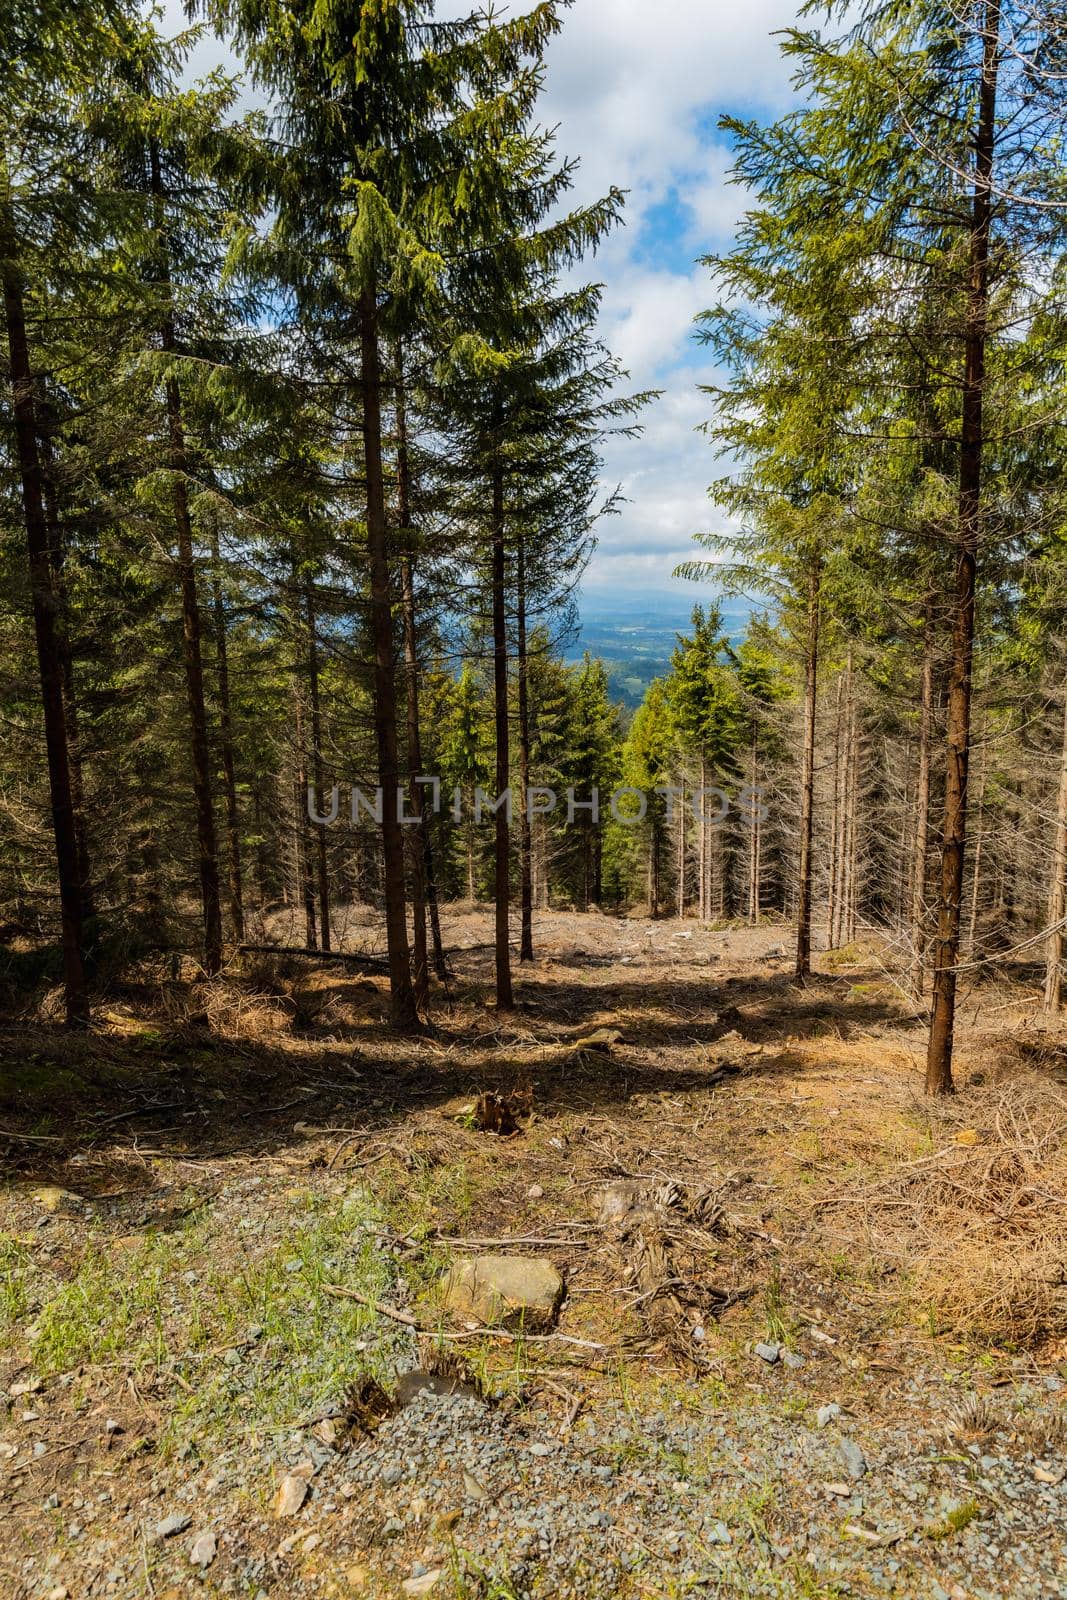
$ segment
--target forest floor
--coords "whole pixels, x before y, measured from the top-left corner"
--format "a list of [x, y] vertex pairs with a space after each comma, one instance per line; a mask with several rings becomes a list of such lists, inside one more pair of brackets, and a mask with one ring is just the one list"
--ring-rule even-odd
[[[1067, 1033], [1042, 1024], [1030, 975], [969, 991], [961, 1005], [956, 1097], [932, 1104], [921, 1096], [924, 1027], [870, 942], [816, 958], [821, 971], [803, 990], [791, 984], [787, 933], [560, 913], [537, 918], [538, 961], [520, 974], [513, 1016], [491, 1010], [490, 917], [477, 909], [445, 917], [456, 977], [423, 1036], [403, 1040], [382, 1028], [384, 981], [335, 964], [266, 956], [208, 985], [147, 967], [110, 992], [91, 1035], [74, 1039], [45, 1024], [0, 1028], [0, 1594], [7, 1600], [109, 1596], [434, 1597], [915, 1596], [924, 1600], [1067, 1597]], [[438, 1285], [453, 1256], [489, 1251], [547, 1258], [567, 1281], [555, 1330], [501, 1334], [445, 1314]], [[515, 1132], [482, 1131], [488, 1093]], [[396, 1377], [415, 1368], [438, 1376], [400, 1389]]]

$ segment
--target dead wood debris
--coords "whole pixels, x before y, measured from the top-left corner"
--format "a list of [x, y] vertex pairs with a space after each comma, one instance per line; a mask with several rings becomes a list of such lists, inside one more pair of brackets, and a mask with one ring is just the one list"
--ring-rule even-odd
[[676, 1181], [645, 1183], [631, 1178], [610, 1183], [601, 1193], [599, 1221], [607, 1237], [606, 1251], [630, 1294], [628, 1309], [639, 1310], [646, 1332], [644, 1343], [653, 1343], [687, 1367], [702, 1371], [711, 1364], [706, 1344], [706, 1326], [747, 1291], [720, 1287], [707, 1281], [708, 1263], [718, 1255], [718, 1243], [730, 1229], [721, 1193], [707, 1189], [690, 1189]]

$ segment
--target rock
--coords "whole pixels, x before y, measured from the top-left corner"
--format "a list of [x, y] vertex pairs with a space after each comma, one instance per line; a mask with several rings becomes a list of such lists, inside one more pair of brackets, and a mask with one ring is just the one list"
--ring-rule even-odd
[[164, 1540], [182, 1533], [190, 1526], [192, 1519], [190, 1515], [182, 1513], [172, 1513], [155, 1526], [154, 1535], [157, 1540]]
[[32, 1193], [32, 1199], [45, 1211], [52, 1214], [63, 1212], [80, 1214], [84, 1207], [84, 1201], [81, 1196], [57, 1186], [50, 1185], [35, 1189]]
[[798, 1370], [806, 1364], [804, 1357], [793, 1351], [784, 1348], [781, 1352], [781, 1360], [787, 1367], [793, 1370]]
[[401, 1584], [401, 1590], [405, 1595], [414, 1596], [419, 1596], [431, 1593], [443, 1576], [443, 1569], [435, 1569], [420, 1576], [404, 1580]]
[[849, 1475], [855, 1482], [863, 1478], [867, 1470], [867, 1463], [861, 1447], [853, 1440], [847, 1437], [841, 1440], [839, 1447], [839, 1455]]
[[765, 1362], [772, 1365], [777, 1363], [782, 1353], [782, 1347], [776, 1343], [757, 1343], [754, 1348], [754, 1353]]
[[526, 1198], [533, 1200], [541, 1200], [544, 1196], [544, 1190], [542, 1186], [535, 1183], [528, 1188], [526, 1192]]
[[198, 1535], [191, 1545], [189, 1558], [192, 1565], [200, 1569], [204, 1570], [214, 1562], [217, 1552], [217, 1544], [215, 1534], [209, 1530]]
[[280, 1519], [296, 1515], [303, 1505], [308, 1493], [308, 1482], [306, 1477], [295, 1474], [289, 1474], [281, 1482], [274, 1503], [274, 1517]]
[[464, 1492], [469, 1497], [479, 1501], [487, 1501], [490, 1497], [488, 1491], [481, 1482], [468, 1471], [464, 1469], [463, 1476]]
[[484, 1324], [523, 1329], [530, 1332], [548, 1331], [554, 1325], [564, 1291], [563, 1279], [552, 1263], [542, 1258], [496, 1255], [458, 1258], [445, 1276], [443, 1297], [446, 1308], [461, 1316]]
[[43, 1388], [43, 1381], [40, 1377], [34, 1376], [12, 1384], [7, 1391], [10, 1398], [17, 1398], [38, 1393]]
[[816, 1414], [817, 1427], [824, 1428], [840, 1416], [840, 1406], [835, 1401], [819, 1407]]

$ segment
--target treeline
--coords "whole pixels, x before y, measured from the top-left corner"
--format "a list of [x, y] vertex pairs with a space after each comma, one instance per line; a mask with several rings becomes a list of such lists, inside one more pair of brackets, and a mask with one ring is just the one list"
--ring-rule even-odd
[[[18, 0], [3, 21], [0, 235], [6, 327], [2, 480], [4, 747], [0, 825], [0, 892], [8, 937], [61, 930], [67, 1020], [87, 1021], [92, 970], [116, 948], [196, 947], [209, 975], [269, 907], [298, 905], [308, 945], [330, 950], [339, 909], [358, 897], [383, 913], [394, 1023], [415, 1023], [440, 946], [435, 902], [461, 886], [417, 780], [441, 762], [462, 786], [485, 773], [498, 791], [539, 759], [546, 723], [540, 685], [606, 498], [598, 487], [600, 439], [629, 427], [646, 396], [621, 396], [624, 376], [595, 333], [600, 287], [582, 281], [580, 263], [620, 219], [622, 195], [566, 211], [573, 169], [535, 118], [546, 46], [560, 25], [557, 5], [443, 23], [422, 0], [364, 6], [291, 0], [209, 0], [201, 9], [242, 59], [272, 113], [237, 115], [238, 85], [220, 72], [189, 88], [182, 69], [197, 32], [167, 42], [137, 5], [105, 0], [40, 5]], [[516, 870], [531, 900], [536, 862], [530, 818], [494, 814], [497, 999], [511, 1005], [509, 902]], [[382, 787], [382, 816], [335, 835], [318, 823], [336, 780]], [[475, 727], [471, 672], [490, 683], [492, 728]], [[401, 781], [410, 783], [419, 826], [405, 826], [396, 803]]]

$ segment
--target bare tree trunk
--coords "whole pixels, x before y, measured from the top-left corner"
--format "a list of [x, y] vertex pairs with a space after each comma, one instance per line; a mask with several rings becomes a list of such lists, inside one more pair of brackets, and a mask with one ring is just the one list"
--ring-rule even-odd
[[751, 926], [758, 926], [761, 914], [761, 836], [760, 807], [758, 799], [758, 725], [753, 717], [750, 758], [751, 762], [750, 781], [752, 800], [750, 823], [749, 917]]
[[842, 843], [844, 806], [842, 764], [842, 733], [843, 675], [838, 674], [836, 686], [835, 722], [833, 766], [833, 799], [831, 829], [830, 876], [828, 900], [828, 939], [832, 948], [837, 948], [840, 942], [840, 908], [843, 871], [843, 856]]
[[[702, 794], [698, 832], [699, 884], [698, 898], [699, 917], [702, 922], [709, 920], [707, 843], [708, 837], [705, 801]], [[700, 780], [701, 792], [707, 787], [707, 776], [706, 759], [702, 753], [700, 760]]]
[[532, 934], [533, 882], [532, 837], [528, 803], [528, 791], [530, 780], [530, 728], [526, 617], [526, 594], [525, 533], [520, 529], [517, 545], [517, 573], [516, 577], [519, 763], [520, 793], [520, 889], [521, 911], [520, 962], [532, 961], [534, 957]]
[[[22, 280], [17, 265], [17, 244], [6, 193], [0, 218], [4, 232], [0, 241], [13, 414], [22, 494], [36, 646], [40, 681], [61, 915], [66, 1022], [70, 1026], [87, 1026], [90, 1018], [84, 951], [83, 894], [72, 787], [61, 656], [57, 633], [57, 602], [49, 556], [43, 477], [38, 446], [33, 379], [26, 329]], [[6, 160], [0, 167], [0, 180], [7, 189]]]
[[[210, 976], [220, 971], [222, 963], [222, 916], [217, 844], [211, 790], [211, 767], [203, 677], [201, 624], [187, 481], [188, 467], [180, 389], [177, 378], [171, 374], [164, 383], [172, 488], [172, 504], [176, 531], [183, 628], [183, 655], [190, 724], [190, 750], [198, 836], [199, 870], [204, 929], [204, 969]], [[169, 300], [169, 248], [158, 146], [153, 139], [149, 144], [151, 187], [155, 208], [155, 229], [160, 240], [167, 307], [160, 326], [160, 345], [166, 354], [177, 354], [175, 327]]]
[[239, 814], [237, 796], [228, 661], [227, 632], [221, 578], [221, 561], [217, 527], [213, 527], [211, 545], [213, 614], [219, 701], [219, 730], [227, 823], [229, 896], [231, 919], [235, 941], [241, 944], [245, 938]]
[[926, 944], [926, 894], [929, 848], [929, 826], [931, 783], [931, 750], [933, 719], [935, 628], [934, 598], [932, 594], [927, 597], [924, 616], [920, 700], [920, 721], [915, 828], [910, 919], [912, 948], [911, 989], [916, 998], [922, 998], [924, 987]]
[[414, 589], [414, 533], [411, 520], [410, 493], [410, 467], [408, 451], [406, 406], [402, 357], [398, 350], [396, 367], [397, 487], [399, 529], [402, 548], [400, 557], [405, 667], [407, 758], [411, 807], [418, 818], [417, 833], [413, 843], [411, 872], [413, 984], [416, 1007], [425, 1009], [429, 996], [426, 884], [426, 856], [428, 845], [428, 830], [422, 786], [416, 781], [422, 774], [417, 635]]
[[802, 983], [811, 973], [811, 935], [815, 749], [817, 720], [816, 709], [820, 615], [821, 563], [817, 558], [812, 561], [809, 572], [808, 623], [805, 656], [805, 685], [802, 763], [799, 857], [797, 883], [797, 941], [795, 979]]
[[[492, 533], [491, 572], [494, 679], [496, 774], [496, 797], [498, 802], [510, 783], [510, 768], [506, 599], [505, 533], [503, 469], [499, 462], [494, 465], [492, 477]], [[510, 863], [510, 830], [506, 807], [498, 803], [495, 813], [494, 881], [495, 917], [495, 970], [497, 1010], [510, 1011], [514, 1005], [512, 986], [509, 937]]]
[[[321, 818], [325, 813], [325, 788], [322, 755], [322, 729], [317, 630], [313, 580], [309, 572], [304, 582], [305, 616], [307, 636], [308, 686], [311, 732], [312, 779], [314, 787], [316, 814]], [[331, 948], [329, 884], [326, 824], [320, 821], [315, 824], [316, 855], [321, 949], [329, 954]]]
[[411, 975], [408, 937], [403, 830], [397, 810], [399, 775], [396, 706], [396, 692], [389, 553], [382, 460], [381, 389], [376, 293], [372, 284], [360, 296], [362, 375], [362, 414], [367, 502], [367, 548], [370, 584], [372, 634], [374, 649], [374, 717], [379, 779], [383, 793], [381, 828], [387, 949], [390, 980], [390, 1019], [395, 1028], [412, 1028], [418, 1020]]
[[979, 768], [975, 799], [975, 841], [971, 875], [971, 898], [967, 945], [969, 955], [973, 957], [976, 943], [981, 884], [981, 874], [985, 831], [983, 818], [988, 764], [988, 728], [984, 726], [979, 736]]
[[852, 652], [850, 648], [847, 659], [845, 698], [845, 735], [844, 802], [842, 820], [842, 847], [839, 944], [844, 945], [851, 943], [855, 937], [857, 816], [859, 779], [857, 706]]
[[293, 684], [295, 765], [294, 800], [295, 855], [299, 890], [304, 908], [307, 948], [313, 950], [318, 946], [313, 868], [308, 833], [307, 797], [308, 793], [308, 773], [302, 690], [298, 675]]
[[932, 1010], [927, 1059], [926, 1086], [928, 1094], [952, 1093], [952, 1060], [962, 892], [965, 860], [967, 794], [977, 558], [982, 506], [983, 403], [988, 322], [991, 195], [995, 143], [996, 94], [999, 57], [1000, 0], [985, 0], [983, 63], [975, 141], [975, 173], [970, 241], [970, 278], [966, 322], [962, 405], [956, 586], [953, 604], [952, 651], [947, 724], [947, 766], [941, 878]]
[[686, 908], [685, 880], [686, 876], [686, 838], [685, 815], [685, 775], [684, 770], [681, 775], [681, 794], [676, 797], [677, 805], [677, 846], [676, 869], [676, 916], [684, 921]]
[[55, 477], [55, 462], [50, 433], [51, 424], [43, 425], [41, 413], [45, 404], [43, 398], [35, 416], [41, 459], [45, 508], [49, 541], [49, 554], [56, 607], [56, 642], [60, 655], [71, 789], [82, 911], [84, 953], [87, 969], [91, 967], [90, 932], [96, 913], [85, 812], [85, 795], [82, 751], [64, 569], [66, 552], [59, 511]]
[[1067, 694], [1065, 694], [1063, 732], [1057, 805], [1055, 838], [1048, 909], [1048, 925], [1050, 930], [1046, 952], [1046, 966], [1043, 1003], [1046, 1012], [1059, 1012], [1062, 1007], [1062, 972], [1065, 939], [1062, 924], [1067, 913]]

